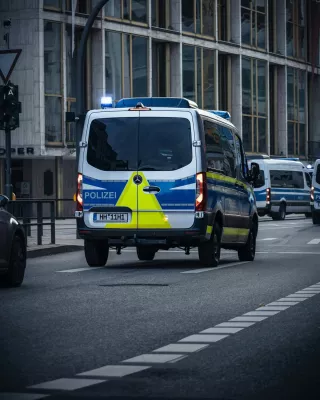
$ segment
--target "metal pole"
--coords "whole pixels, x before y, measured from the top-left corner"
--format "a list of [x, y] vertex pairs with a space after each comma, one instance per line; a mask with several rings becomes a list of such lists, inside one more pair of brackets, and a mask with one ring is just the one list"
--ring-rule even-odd
[[13, 192], [11, 181], [11, 133], [10, 129], [6, 126], [5, 131], [6, 151], [6, 175], [5, 192], [10, 201], [12, 200], [12, 190]]
[[88, 19], [84, 29], [82, 33], [80, 42], [77, 54], [76, 65], [76, 83], [77, 81], [76, 90], [76, 118], [77, 116], [76, 125], [76, 173], [78, 173], [79, 154], [80, 150], [79, 147], [79, 143], [81, 139], [83, 126], [83, 121], [81, 117], [85, 113], [84, 90], [84, 56], [85, 54], [87, 41], [90, 31], [97, 16], [103, 7], [109, 0], [100, 0], [98, 4], [94, 7]]

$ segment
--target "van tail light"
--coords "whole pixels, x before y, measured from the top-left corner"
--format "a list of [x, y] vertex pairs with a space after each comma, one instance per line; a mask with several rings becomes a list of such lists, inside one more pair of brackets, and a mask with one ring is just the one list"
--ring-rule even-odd
[[314, 194], [315, 188], [313, 187], [311, 187], [310, 195], [311, 199], [311, 201], [314, 201]]
[[268, 188], [266, 190], [266, 203], [269, 204], [270, 204], [271, 200], [271, 190], [272, 189]]
[[78, 175], [77, 184], [76, 202], [77, 203], [76, 208], [77, 211], [83, 211], [83, 206], [82, 189], [82, 184], [83, 178], [82, 174], [79, 173]]
[[205, 211], [206, 207], [207, 199], [207, 185], [206, 174], [204, 173], [198, 173], [196, 176], [196, 211]]

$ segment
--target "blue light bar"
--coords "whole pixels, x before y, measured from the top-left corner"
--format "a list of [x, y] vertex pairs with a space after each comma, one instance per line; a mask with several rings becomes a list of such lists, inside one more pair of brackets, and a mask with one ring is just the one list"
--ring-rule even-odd
[[101, 108], [104, 109], [108, 108], [112, 108], [113, 100], [112, 102], [112, 97], [110, 96], [106, 96], [101, 98]]
[[206, 110], [206, 111], [214, 114], [225, 119], [230, 120], [231, 120], [231, 116], [229, 112], [225, 111], [215, 110]]
[[198, 105], [194, 102], [185, 98], [165, 97], [142, 97], [140, 98], [125, 98], [120, 100], [116, 103], [115, 108], [131, 108], [136, 107], [137, 103], [142, 103], [146, 107], [181, 108], [192, 108], [197, 109]]

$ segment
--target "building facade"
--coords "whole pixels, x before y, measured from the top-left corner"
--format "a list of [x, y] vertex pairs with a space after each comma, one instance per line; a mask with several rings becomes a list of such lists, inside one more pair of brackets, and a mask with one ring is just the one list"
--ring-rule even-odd
[[[320, 157], [320, 48], [319, 44], [320, 4], [314, 0], [109, 0], [97, 19], [88, 40], [85, 70], [85, 93], [87, 109], [99, 108], [101, 96], [111, 95], [114, 100], [132, 96], [183, 96], [195, 101], [201, 108], [228, 110], [242, 137], [247, 152], [300, 157], [306, 160]], [[20, 127], [12, 133], [13, 177], [14, 190], [18, 197], [45, 198], [72, 198], [75, 188], [75, 128], [73, 123], [66, 123], [65, 112], [75, 110], [76, 99], [74, 66], [78, 43], [89, 14], [98, 0], [78, 0], [73, 31], [72, 26], [71, 0], [13, 0], [0, 3], [0, 20], [12, 18], [10, 47], [23, 50], [10, 80], [18, 85], [22, 107]], [[5, 150], [4, 135], [0, 133], [0, 191], [4, 188]]]

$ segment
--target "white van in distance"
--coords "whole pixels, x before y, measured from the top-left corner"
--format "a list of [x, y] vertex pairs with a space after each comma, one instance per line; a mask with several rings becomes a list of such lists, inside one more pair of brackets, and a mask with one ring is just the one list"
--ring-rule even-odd
[[320, 159], [317, 159], [314, 165], [314, 170], [312, 179], [311, 198], [311, 202], [312, 216], [313, 224], [320, 224]]

